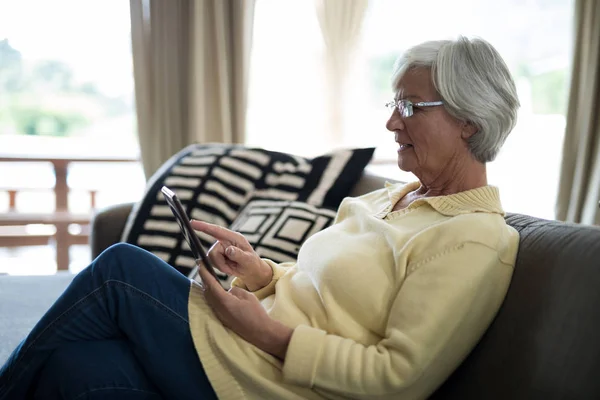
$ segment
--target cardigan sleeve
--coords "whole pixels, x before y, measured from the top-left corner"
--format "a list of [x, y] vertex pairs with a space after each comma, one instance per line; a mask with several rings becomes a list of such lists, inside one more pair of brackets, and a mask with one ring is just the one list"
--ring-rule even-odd
[[[274, 261], [267, 259], [263, 259], [271, 268], [273, 272], [271, 281], [264, 287], [252, 292], [259, 300], [261, 300], [275, 293], [275, 286], [279, 279], [291, 268], [297, 263], [295, 262], [275, 263]], [[236, 277], [232, 282], [231, 286], [239, 287], [243, 289], [248, 290], [247, 286], [245, 284], [242, 279]]]
[[478, 243], [464, 243], [428, 258], [417, 265], [408, 265], [408, 275], [402, 284], [390, 308], [385, 333], [378, 343], [366, 345], [303, 324], [294, 330], [283, 365], [283, 374], [285, 382], [339, 395], [362, 399], [391, 398], [405, 394], [406, 398], [425, 397], [446, 379], [475, 345], [488, 327], [504, 299], [514, 267], [499, 261], [497, 251]]

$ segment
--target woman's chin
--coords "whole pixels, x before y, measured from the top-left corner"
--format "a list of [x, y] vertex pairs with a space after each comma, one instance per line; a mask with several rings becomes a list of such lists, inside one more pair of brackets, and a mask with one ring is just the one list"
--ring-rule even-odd
[[397, 164], [400, 170], [404, 171], [405, 172], [412, 172], [412, 166], [410, 162], [402, 157], [403, 156], [399, 155]]

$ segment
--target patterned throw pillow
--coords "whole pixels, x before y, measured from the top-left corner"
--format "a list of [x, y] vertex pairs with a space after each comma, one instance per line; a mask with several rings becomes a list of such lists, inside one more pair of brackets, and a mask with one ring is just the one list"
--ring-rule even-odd
[[328, 208], [319, 207], [302, 202], [259, 197], [254, 196], [247, 204], [233, 223], [230, 228], [243, 234], [248, 240], [258, 254], [262, 257], [268, 258], [276, 262], [296, 261], [301, 246], [309, 237], [332, 224], [336, 215], [336, 211]]
[[[362, 175], [364, 169], [372, 157], [375, 148], [341, 150], [311, 159], [257, 148], [250, 148], [239, 145], [215, 144], [189, 145], [170, 159], [149, 180], [144, 198], [134, 207], [123, 232], [122, 241], [147, 249], [186, 275], [194, 269], [195, 262], [174, 218], [160, 191], [163, 185], [170, 187], [178, 195], [191, 218], [229, 227], [236, 218], [242, 208], [255, 193], [260, 193], [264, 197], [276, 198], [281, 200], [302, 202], [314, 206], [336, 209]], [[207, 250], [215, 239], [200, 233], [200, 238]]]

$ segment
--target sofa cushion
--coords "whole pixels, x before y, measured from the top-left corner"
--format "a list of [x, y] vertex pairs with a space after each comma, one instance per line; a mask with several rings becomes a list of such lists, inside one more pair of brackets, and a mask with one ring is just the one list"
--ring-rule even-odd
[[[145, 196], [134, 208], [124, 229], [122, 240], [149, 250], [185, 274], [190, 274], [196, 263], [159, 189], [165, 184], [178, 194], [190, 218], [197, 219], [227, 227], [234, 221], [242, 207], [258, 189], [264, 195], [292, 201], [299, 201], [315, 206], [336, 209], [361, 176], [374, 152], [374, 148], [342, 150], [311, 159], [263, 149], [250, 148], [239, 145], [214, 144], [190, 145], [174, 156], [150, 179]], [[208, 249], [212, 244], [214, 239], [201, 233], [199, 238]]]
[[433, 398], [492, 399], [600, 399], [600, 381], [597, 374], [600, 369], [600, 258], [600, 228], [543, 220], [528, 216], [513, 214], [506, 217], [507, 222], [519, 231], [521, 238], [514, 275], [506, 298], [495, 320], [478, 345], [448, 381], [438, 390]]
[[233, 223], [230, 228], [243, 234], [261, 257], [265, 257], [279, 263], [296, 260], [300, 247], [310, 236], [331, 225], [336, 215], [336, 211], [328, 208], [324, 208], [297, 201], [292, 201], [256, 196], [250, 200]]

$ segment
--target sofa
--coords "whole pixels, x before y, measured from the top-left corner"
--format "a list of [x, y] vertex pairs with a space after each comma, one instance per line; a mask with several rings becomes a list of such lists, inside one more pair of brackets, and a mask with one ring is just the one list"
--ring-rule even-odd
[[[545, 220], [518, 214], [506, 214], [506, 222], [520, 232], [520, 246], [513, 278], [505, 301], [491, 326], [478, 344], [455, 372], [433, 395], [434, 399], [600, 399], [600, 268], [600, 228]], [[92, 253], [94, 257], [110, 245], [119, 241], [127, 219], [133, 207], [130, 203], [106, 209], [98, 213], [93, 220], [91, 239]], [[384, 186], [385, 178], [365, 173], [349, 195], [356, 196]], [[32, 278], [29, 289], [20, 287], [21, 293], [30, 293], [46, 285], [40, 278]], [[0, 305], [15, 301], [14, 292], [7, 297], [2, 289], [2, 280], [8, 277], [0, 278]], [[13, 347], [19, 338], [13, 337], [9, 341]], [[5, 328], [0, 317], [0, 333]], [[0, 344], [0, 362], [4, 359]], [[17, 307], [19, 314], [28, 311]], [[40, 303], [34, 313], [39, 313]], [[6, 311], [1, 308], [3, 317]]]

